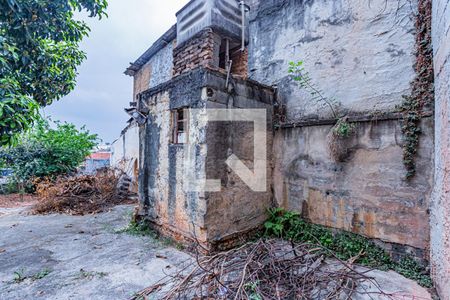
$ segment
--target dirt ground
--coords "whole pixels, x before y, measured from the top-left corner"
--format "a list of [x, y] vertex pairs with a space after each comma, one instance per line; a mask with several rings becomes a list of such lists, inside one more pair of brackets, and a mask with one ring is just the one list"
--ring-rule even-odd
[[[129, 224], [134, 206], [130, 205], [117, 206], [107, 212], [95, 215], [73, 216], [60, 214], [42, 215], [33, 215], [29, 213], [33, 198], [26, 198], [22, 201], [13, 197], [7, 200], [3, 199], [0, 213], [0, 299], [10, 300], [47, 299], [57, 300], [78, 299], [93, 299], [97, 300], [128, 299], [137, 292], [159, 281], [167, 274], [175, 272], [188, 261], [194, 260], [191, 256], [149, 236], [133, 236], [120, 231]], [[393, 272], [371, 271], [368, 275], [375, 278], [384, 291], [395, 294], [394, 300], [421, 299], [431, 300], [430, 294], [415, 282]], [[360, 288], [373, 293], [369, 296], [356, 296], [351, 299], [360, 300], [373, 299], [382, 300], [387, 299], [380, 296], [377, 287], [365, 282]]]
[[31, 206], [36, 204], [38, 200], [36, 196], [27, 194], [11, 194], [7, 195], [0, 195], [0, 208], [13, 208], [18, 207]]

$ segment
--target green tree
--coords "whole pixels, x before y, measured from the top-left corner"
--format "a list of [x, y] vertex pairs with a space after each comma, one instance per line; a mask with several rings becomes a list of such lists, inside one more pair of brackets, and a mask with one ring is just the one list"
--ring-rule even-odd
[[79, 49], [79, 45], [83, 38], [88, 35], [89, 29], [85, 23], [74, 19], [74, 12], [79, 11], [85, 11], [92, 17], [102, 18], [106, 13], [107, 4], [106, 0], [0, 0], [0, 146], [16, 142], [18, 134], [30, 128], [38, 116], [38, 108], [48, 105], [66, 95], [75, 87], [77, 68], [86, 57], [84, 52]]
[[0, 159], [6, 166], [14, 171], [14, 179], [17, 183], [22, 184], [29, 185], [31, 181], [36, 178], [51, 177], [72, 172], [80, 165], [91, 152], [98, 142], [98, 138], [96, 134], [92, 134], [83, 127], [79, 130], [71, 123], [54, 122], [54, 129], [49, 122], [41, 119], [36, 124], [34, 128], [27, 133], [22, 134], [18, 143], [13, 147], [4, 148], [0, 150]]

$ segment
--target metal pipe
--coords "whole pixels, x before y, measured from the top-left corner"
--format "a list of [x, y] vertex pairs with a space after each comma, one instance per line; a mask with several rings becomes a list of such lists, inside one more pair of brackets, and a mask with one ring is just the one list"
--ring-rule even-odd
[[227, 70], [228, 72], [228, 67], [230, 59], [230, 41], [227, 37], [225, 40], [226, 51], [225, 49], [225, 61]]
[[244, 51], [245, 49], [245, 8], [246, 8], [245, 4], [245, 0], [241, 0], [240, 2], [242, 18], [242, 25], [241, 23], [242, 31], [242, 40], [241, 51]]

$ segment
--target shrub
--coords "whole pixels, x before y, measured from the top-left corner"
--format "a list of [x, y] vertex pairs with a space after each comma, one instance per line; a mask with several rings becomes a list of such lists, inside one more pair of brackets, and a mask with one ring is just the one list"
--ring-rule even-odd
[[54, 178], [59, 175], [67, 174], [75, 171], [85, 158], [97, 144], [98, 140], [97, 135], [91, 133], [83, 127], [79, 130], [71, 123], [54, 122], [54, 128], [51, 127], [49, 121], [41, 119], [29, 133], [24, 134], [16, 146], [0, 149], [0, 158], [7, 167], [12, 169], [14, 173], [13, 180], [23, 187], [28, 190], [33, 188], [32, 180], [36, 178], [42, 178], [47, 177]]

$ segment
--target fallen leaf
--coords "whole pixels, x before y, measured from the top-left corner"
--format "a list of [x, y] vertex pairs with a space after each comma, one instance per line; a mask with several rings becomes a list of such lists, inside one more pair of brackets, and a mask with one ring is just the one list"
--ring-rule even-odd
[[156, 257], [157, 258], [163, 259], [167, 259], [167, 257], [162, 255], [157, 254]]
[[6, 252], [6, 250], [1, 248], [0, 249], [0, 253]]

